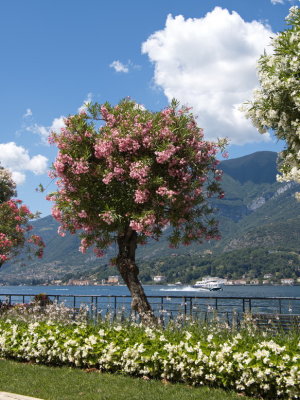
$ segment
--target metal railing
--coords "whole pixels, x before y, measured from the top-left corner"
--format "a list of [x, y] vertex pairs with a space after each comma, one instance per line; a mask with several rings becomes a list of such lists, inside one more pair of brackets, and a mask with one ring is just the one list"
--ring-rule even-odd
[[[166, 320], [171, 319], [179, 315], [188, 316], [209, 321], [212, 315], [217, 315], [227, 321], [232, 321], [232, 315], [242, 315], [246, 313], [261, 314], [277, 314], [300, 315], [300, 297], [237, 297], [185, 296], [161, 296], [149, 295], [147, 297], [155, 314]], [[73, 309], [78, 309], [82, 306], [86, 306], [89, 310], [91, 315], [104, 314], [110, 313], [114, 315], [121, 312], [126, 315], [130, 315], [131, 295], [91, 295], [47, 294], [50, 300], [62, 303]], [[0, 294], [0, 302], [10, 305], [25, 303], [30, 303], [34, 301], [35, 294]]]

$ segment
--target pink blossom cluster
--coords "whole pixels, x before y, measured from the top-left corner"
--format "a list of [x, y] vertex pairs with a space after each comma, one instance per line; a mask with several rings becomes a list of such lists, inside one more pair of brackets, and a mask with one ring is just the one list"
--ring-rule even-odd
[[147, 236], [151, 236], [153, 232], [153, 230], [156, 224], [156, 216], [153, 214], [149, 214], [144, 217], [140, 219], [137, 221], [134, 220], [130, 221], [130, 227], [136, 231], [144, 234]]
[[99, 214], [99, 216], [106, 224], [111, 225], [114, 221], [115, 219], [111, 212], [107, 211], [101, 214]]
[[123, 152], [136, 153], [138, 149], [139, 151], [140, 145], [138, 141], [133, 139], [130, 137], [120, 137], [117, 141], [118, 148], [120, 152]]
[[134, 200], [135, 202], [140, 204], [144, 203], [149, 199], [150, 191], [147, 189], [142, 190], [138, 189], [135, 191]]
[[157, 157], [156, 156], [156, 161], [161, 164], [164, 163], [170, 159], [170, 157], [174, 155], [174, 154], [178, 149], [178, 147], [176, 147], [172, 144], [170, 144], [167, 149], [166, 149], [162, 151], [156, 151], [155, 153]]
[[140, 186], [141, 185], [146, 184], [148, 179], [147, 180], [150, 171], [150, 167], [146, 165], [142, 164], [144, 163], [140, 161], [136, 162], [134, 162], [130, 165], [130, 169], [129, 176], [132, 178], [137, 180]]
[[10, 251], [13, 246], [13, 242], [4, 234], [0, 232], [0, 263], [2, 263], [7, 260], [9, 259], [8, 255]]
[[103, 104], [101, 107], [101, 111], [103, 118], [107, 123], [108, 126], [112, 127], [116, 123], [116, 119], [114, 115], [108, 111], [107, 106], [106, 108]]
[[89, 166], [87, 161], [81, 160], [79, 161], [75, 161], [72, 166], [72, 171], [73, 169], [74, 174], [85, 174], [89, 172]]
[[156, 190], [156, 193], [160, 195], [161, 196], [167, 196], [168, 198], [172, 198], [173, 196], [177, 194], [178, 193], [172, 190], [169, 190], [167, 187], [163, 186], [162, 186], [160, 187]]
[[28, 240], [29, 243], [32, 243], [40, 247], [45, 247], [45, 245], [43, 241], [39, 235], [32, 235]]
[[56, 206], [54, 206], [51, 211], [51, 215], [58, 221], [61, 221], [62, 217], [62, 213], [60, 209]]
[[78, 217], [83, 218], [88, 218], [88, 215], [86, 211], [84, 210], [82, 210], [78, 213]]
[[110, 156], [112, 152], [114, 147], [112, 142], [100, 140], [99, 139], [96, 143], [96, 144], [94, 147], [95, 152], [95, 156], [98, 158], [104, 158]]
[[104, 252], [103, 250], [96, 247], [96, 248], [93, 249], [94, 254], [98, 257], [103, 257], [105, 253]]

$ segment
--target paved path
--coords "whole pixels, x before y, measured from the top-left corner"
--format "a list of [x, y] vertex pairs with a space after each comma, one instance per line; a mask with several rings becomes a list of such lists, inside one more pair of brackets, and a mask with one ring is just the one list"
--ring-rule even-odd
[[0, 392], [0, 400], [43, 400], [37, 398], [20, 395], [11, 393], [4, 392]]

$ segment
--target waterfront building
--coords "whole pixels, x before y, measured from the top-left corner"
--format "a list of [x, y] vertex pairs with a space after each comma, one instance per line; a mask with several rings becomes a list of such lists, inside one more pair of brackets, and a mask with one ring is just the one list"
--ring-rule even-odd
[[157, 283], [161, 283], [166, 281], [166, 277], [162, 275], [158, 275], [153, 277], [153, 281]]

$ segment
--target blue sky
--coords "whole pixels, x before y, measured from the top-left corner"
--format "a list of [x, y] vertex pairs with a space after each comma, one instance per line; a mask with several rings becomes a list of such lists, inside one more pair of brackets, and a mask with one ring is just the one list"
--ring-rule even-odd
[[[258, 57], [268, 46], [271, 36], [285, 28], [285, 18], [290, 7], [299, 3], [295, 0], [162, 0], [84, 0], [11, 0], [0, 2], [0, 51], [1, 57], [0, 92], [1, 114], [0, 137], [0, 162], [12, 171], [18, 185], [18, 196], [34, 211], [41, 211], [43, 217], [50, 213], [51, 204], [45, 200], [45, 195], [34, 190], [40, 182], [46, 187], [50, 182], [47, 172], [56, 156], [56, 148], [47, 144], [46, 139], [50, 129], [59, 129], [63, 123], [63, 117], [77, 112], [86, 100], [116, 103], [124, 97], [129, 96], [149, 109], [156, 111], [166, 106], [171, 98], [175, 97], [183, 103], [192, 106], [207, 139], [228, 136], [231, 144], [229, 148], [230, 157], [237, 157], [261, 150], [279, 151], [284, 147], [270, 136], [260, 136], [238, 110], [238, 105], [250, 98], [253, 89], [257, 84], [255, 64]], [[55, 191], [55, 184], [50, 184], [46, 192]]]

